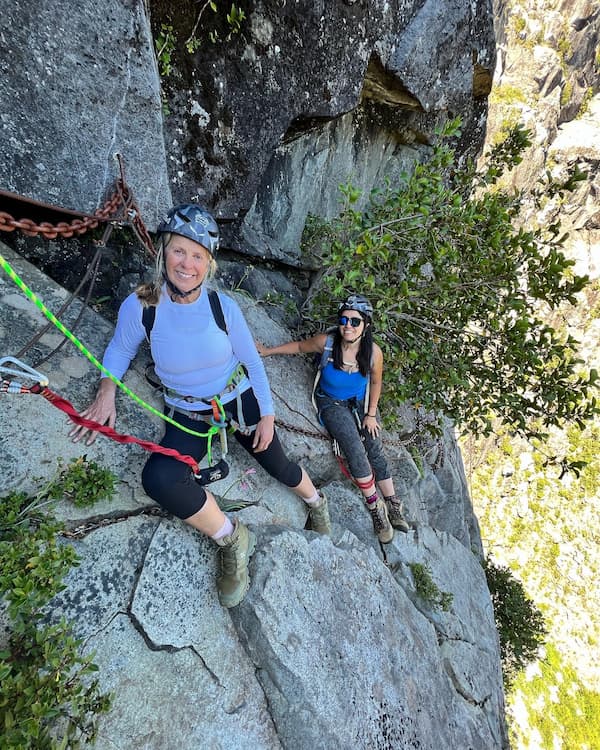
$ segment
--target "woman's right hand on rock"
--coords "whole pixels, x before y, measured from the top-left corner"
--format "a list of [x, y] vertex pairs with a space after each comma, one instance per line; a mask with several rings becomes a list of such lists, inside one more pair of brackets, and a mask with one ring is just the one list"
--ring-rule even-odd
[[[82, 417], [113, 428], [116, 421], [116, 410], [115, 399], [116, 387], [114, 383], [108, 379], [103, 379], [95, 399], [89, 407], [80, 413]], [[92, 429], [77, 425], [68, 433], [74, 443], [86, 438], [86, 445], [91, 445], [95, 440], [98, 433]]]

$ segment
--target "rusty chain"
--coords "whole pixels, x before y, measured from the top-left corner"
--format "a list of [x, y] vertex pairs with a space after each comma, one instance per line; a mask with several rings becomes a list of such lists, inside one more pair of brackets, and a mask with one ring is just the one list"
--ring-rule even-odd
[[93, 216], [86, 216], [82, 219], [75, 219], [70, 222], [59, 222], [55, 224], [48, 222], [37, 223], [30, 219], [24, 218], [18, 220], [6, 212], [0, 211], [0, 231], [9, 232], [19, 229], [24, 234], [31, 237], [41, 235], [47, 239], [54, 239], [58, 237], [70, 238], [76, 235], [80, 236], [89, 230], [96, 228], [101, 221], [108, 221], [115, 215], [121, 201], [120, 194], [116, 190], [113, 195], [106, 201], [102, 208], [98, 209]]
[[97, 227], [100, 222], [111, 222], [126, 223], [131, 226], [138, 240], [152, 257], [157, 254], [149, 234], [143, 222], [139, 208], [125, 180], [122, 157], [117, 155], [120, 171], [120, 176], [116, 181], [114, 192], [105, 202], [103, 206], [95, 211], [93, 215], [85, 215], [70, 222], [63, 221], [55, 224], [48, 222], [37, 222], [26, 218], [16, 219], [9, 213], [0, 210], [0, 231], [11, 232], [18, 228], [24, 235], [32, 237], [40, 235], [46, 239], [54, 239], [58, 237], [69, 238], [82, 235], [88, 231]]
[[[55, 224], [48, 222], [36, 223], [29, 219], [16, 220], [6, 212], [0, 212], [0, 231], [13, 231], [17, 228], [27, 236], [41, 235], [47, 239], [53, 239], [59, 236], [66, 239], [76, 235], [80, 236], [90, 229], [97, 227], [100, 221], [107, 222], [102, 238], [94, 242], [97, 247], [94, 257], [89, 265], [83, 278], [76, 289], [59, 311], [59, 316], [65, 312], [81, 291], [85, 283], [89, 281], [89, 286], [84, 302], [72, 327], [75, 329], [90, 301], [103, 250], [116, 224], [126, 223], [130, 225], [138, 240], [151, 256], [155, 257], [156, 253], [153, 243], [141, 217], [140, 211], [132, 193], [126, 183], [122, 158], [117, 154], [121, 176], [116, 181], [114, 193], [94, 215], [75, 220], [70, 223], [62, 222]], [[52, 325], [48, 322], [18, 353], [19, 358], [41, 338]], [[66, 342], [66, 338], [48, 354], [36, 363], [38, 367], [61, 349]]]
[[[315, 438], [327, 441], [331, 440], [331, 435], [296, 426], [286, 422], [276, 417], [275, 424], [280, 427], [281, 427], [287, 431], [303, 435], [307, 437]], [[385, 441], [388, 445], [405, 446], [415, 443], [418, 438], [419, 431], [415, 430], [407, 437], [403, 439], [401, 438], [396, 440], [388, 439]]]
[[124, 172], [124, 167], [122, 158], [119, 154], [118, 157], [120, 172], [120, 179], [116, 181], [116, 194], [118, 195], [124, 210], [127, 216], [128, 221], [138, 240], [147, 251], [152, 258], [156, 257], [156, 251], [147, 229], [141, 217], [141, 213], [137, 204], [126, 182]]
[[[397, 439], [388, 438], [383, 441], [386, 445], [406, 448], [411, 445], [415, 445], [423, 433], [425, 422], [420, 414], [417, 411], [415, 429], [405, 437], [401, 437]], [[328, 441], [332, 440], [331, 436], [327, 433], [311, 430], [293, 425], [276, 417], [275, 425], [287, 431], [309, 437]], [[430, 453], [433, 449], [437, 448], [437, 454], [435, 459], [430, 465], [434, 471], [442, 468], [445, 462], [445, 449], [443, 441], [439, 436], [434, 440], [434, 444], [424, 455]]]

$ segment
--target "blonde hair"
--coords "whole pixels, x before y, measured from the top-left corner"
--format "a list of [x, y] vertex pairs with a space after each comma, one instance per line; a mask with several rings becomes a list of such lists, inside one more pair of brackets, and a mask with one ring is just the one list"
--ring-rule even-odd
[[[157, 245], [157, 253], [155, 261], [155, 269], [153, 281], [139, 285], [135, 291], [138, 298], [144, 307], [157, 305], [160, 299], [161, 292], [166, 276], [164, 259], [167, 248], [173, 236], [173, 233], [163, 233], [159, 238]], [[217, 263], [214, 257], [209, 253], [210, 258], [208, 271], [202, 283], [213, 278], [217, 270]]]

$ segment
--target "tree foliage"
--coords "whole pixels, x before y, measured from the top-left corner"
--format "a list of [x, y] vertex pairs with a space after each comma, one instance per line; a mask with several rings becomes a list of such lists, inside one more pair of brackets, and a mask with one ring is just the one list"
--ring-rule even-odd
[[505, 685], [510, 686], [518, 674], [531, 662], [537, 658], [539, 651], [545, 640], [547, 632], [542, 614], [526, 595], [522, 584], [507, 567], [496, 565], [489, 559], [485, 561], [484, 568], [492, 600], [496, 625], [499, 634], [502, 665]]
[[[334, 305], [350, 291], [367, 294], [375, 306], [375, 333], [385, 355], [383, 411], [390, 426], [394, 423], [394, 404], [404, 401], [447, 416], [475, 435], [491, 432], [494, 417], [525, 436], [543, 436], [543, 428], [574, 420], [582, 425], [597, 409], [594, 393], [598, 372], [585, 372], [576, 353], [578, 342], [567, 332], [548, 324], [548, 313], [566, 303], [573, 305], [589, 278], [577, 275], [561, 249], [565, 240], [558, 221], [545, 225], [525, 224], [520, 217], [524, 195], [498, 187], [505, 171], [520, 161], [522, 151], [530, 144], [528, 132], [517, 125], [489, 154], [483, 169], [470, 162], [460, 168], [449, 140], [460, 133], [458, 120], [445, 123], [426, 163], [418, 163], [395, 184], [388, 180], [360, 206], [361, 193], [350, 184], [342, 186], [343, 206], [339, 216], [328, 222], [312, 218], [305, 234], [305, 246], [320, 257], [321, 270], [312, 286], [306, 308], [307, 323], [313, 326], [334, 313]], [[576, 169], [562, 185], [547, 178], [532, 197], [538, 206], [572, 188], [585, 176]]]
[[600, 748], [600, 693], [587, 687], [578, 674], [576, 668], [564, 660], [556, 646], [547, 643], [544, 649], [545, 653], [539, 662], [539, 668], [534, 675], [520, 675], [515, 681], [513, 690], [521, 695], [521, 699], [527, 707], [527, 721], [524, 726], [516, 719], [510, 723], [512, 747], [526, 747], [532, 735], [531, 728], [534, 727], [539, 735], [538, 747], [550, 750], [559, 747], [563, 750], [576, 750]]
[[[54, 503], [52, 499], [65, 496], [82, 497], [90, 481], [71, 468], [60, 472], [33, 498], [17, 491], [0, 498], [0, 593], [3, 617], [8, 627], [8, 639], [0, 642], [0, 731], [3, 749], [34, 748], [44, 750], [74, 749], [93, 740], [96, 734], [98, 714], [108, 711], [111, 697], [100, 692], [98, 680], [91, 677], [97, 669], [92, 655], [81, 655], [82, 641], [73, 638], [71, 625], [63, 619], [57, 622], [49, 622], [49, 603], [64, 588], [63, 577], [78, 560], [74, 548], [59, 541], [62, 525], [47, 514], [47, 507]], [[98, 468], [90, 461], [91, 469]]]

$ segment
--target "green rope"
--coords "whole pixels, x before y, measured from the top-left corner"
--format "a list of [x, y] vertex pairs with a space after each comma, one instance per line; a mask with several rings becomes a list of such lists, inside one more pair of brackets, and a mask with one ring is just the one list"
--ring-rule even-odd
[[23, 281], [0, 253], [0, 265], [4, 271], [25, 295], [30, 301], [34, 303], [49, 321], [53, 323], [64, 336], [71, 341], [82, 354], [106, 376], [115, 383], [118, 387], [138, 404], [156, 416], [185, 432], [194, 436], [209, 438], [207, 456], [209, 463], [212, 463], [212, 436], [218, 433], [220, 428], [210, 425], [207, 433], [201, 433], [185, 427], [152, 406], [139, 397], [102, 365], [86, 347], [55, 316]]

